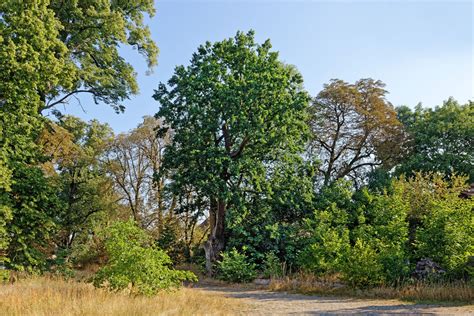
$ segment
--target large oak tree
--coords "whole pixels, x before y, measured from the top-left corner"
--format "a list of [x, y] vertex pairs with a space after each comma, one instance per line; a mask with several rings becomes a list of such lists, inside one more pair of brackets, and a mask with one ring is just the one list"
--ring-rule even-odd
[[208, 42], [197, 49], [189, 66], [178, 66], [167, 85], [161, 83], [153, 96], [162, 105], [156, 116], [163, 118], [173, 134], [173, 142], [165, 150], [165, 168], [174, 171], [172, 178], [176, 187], [191, 185], [201, 194], [208, 197], [210, 234], [205, 246], [208, 271], [226, 244], [226, 215], [231, 208], [237, 208], [242, 201], [242, 190], [252, 190], [258, 192], [260, 184], [265, 181], [266, 174], [275, 162], [296, 159], [302, 147], [306, 130], [306, 109], [309, 95], [302, 89], [302, 77], [295, 69], [279, 61], [277, 52], [271, 51], [270, 40], [258, 45], [254, 39], [254, 31], [246, 33], [239, 32], [232, 38], [212, 44]]

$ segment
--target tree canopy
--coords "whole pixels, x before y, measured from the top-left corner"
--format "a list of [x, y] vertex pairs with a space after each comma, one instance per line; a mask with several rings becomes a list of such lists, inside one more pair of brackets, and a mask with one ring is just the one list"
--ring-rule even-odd
[[319, 170], [322, 177], [322, 184], [327, 185], [337, 179], [348, 178], [359, 180], [372, 168], [379, 166], [392, 167], [400, 154], [400, 146], [403, 140], [402, 124], [397, 120], [396, 112], [391, 104], [387, 102], [385, 97], [387, 92], [383, 83], [372, 79], [362, 79], [351, 85], [341, 80], [333, 80], [314, 98], [311, 108], [311, 117], [310, 124], [312, 132], [309, 154], [320, 160]]
[[405, 106], [397, 108], [399, 118], [404, 125], [409, 138], [407, 145], [407, 154], [398, 168], [397, 172], [411, 174], [415, 171], [432, 172], [439, 172], [446, 175], [461, 174], [469, 176], [471, 182], [474, 181], [474, 102], [471, 101], [465, 104], [460, 104], [451, 97], [441, 105], [432, 109], [418, 106], [413, 110]]
[[278, 53], [272, 52], [269, 40], [259, 45], [254, 41], [254, 31], [246, 33], [238, 32], [235, 37], [220, 42], [203, 44], [193, 55], [190, 66], [178, 66], [167, 85], [161, 83], [153, 96], [161, 105], [158, 115], [173, 132], [173, 142], [165, 150], [165, 168], [175, 170], [173, 177], [175, 186], [190, 184], [209, 200], [211, 231], [207, 246], [208, 257], [212, 262], [225, 247], [225, 217], [229, 208], [238, 208], [247, 190], [260, 191], [267, 172], [279, 160], [295, 159], [304, 144], [306, 129], [305, 123], [308, 95], [302, 88], [302, 76], [292, 67], [284, 64], [278, 60]]

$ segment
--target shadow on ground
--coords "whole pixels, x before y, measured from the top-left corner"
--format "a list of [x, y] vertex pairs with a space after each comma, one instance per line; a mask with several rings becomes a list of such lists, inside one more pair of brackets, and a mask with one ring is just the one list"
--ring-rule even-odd
[[195, 287], [203, 291], [207, 291], [213, 294], [218, 294], [244, 301], [249, 309], [241, 312], [245, 314], [258, 315], [408, 315], [454, 315], [452, 314], [474, 315], [474, 307], [463, 305], [454, 306], [452, 305], [446, 306], [430, 304], [417, 304], [395, 300], [366, 299], [362, 299], [342, 297], [330, 297], [310, 295], [295, 294], [283, 292], [273, 292], [260, 288], [250, 286], [241, 288], [240, 287], [208, 284], [200, 284]]

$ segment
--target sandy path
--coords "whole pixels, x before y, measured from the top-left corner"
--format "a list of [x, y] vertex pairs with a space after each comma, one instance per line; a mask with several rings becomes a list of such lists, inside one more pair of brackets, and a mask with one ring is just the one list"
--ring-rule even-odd
[[210, 294], [221, 295], [240, 300], [246, 306], [244, 310], [236, 314], [253, 315], [392, 315], [396, 314], [401, 315], [474, 315], [474, 305], [464, 306], [445, 306], [414, 304], [395, 300], [373, 300], [314, 296], [295, 294], [291, 294], [283, 292], [272, 292], [264, 290], [248, 289], [242, 289], [229, 287], [213, 286], [205, 286], [198, 289], [212, 293]]

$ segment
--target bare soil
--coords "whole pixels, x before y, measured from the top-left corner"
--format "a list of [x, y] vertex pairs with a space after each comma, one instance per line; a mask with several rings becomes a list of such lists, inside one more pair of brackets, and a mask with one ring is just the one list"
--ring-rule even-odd
[[418, 304], [396, 300], [357, 299], [353, 298], [332, 297], [305, 295], [282, 292], [273, 292], [263, 289], [242, 288], [222, 285], [199, 285], [196, 290], [208, 292], [212, 295], [219, 295], [239, 300], [245, 308], [235, 312], [235, 314], [246, 315], [398, 315], [474, 315], [474, 305], [447, 306], [431, 304]]

